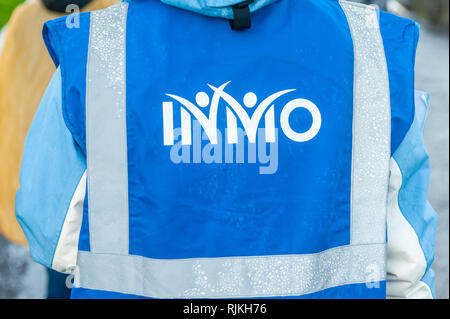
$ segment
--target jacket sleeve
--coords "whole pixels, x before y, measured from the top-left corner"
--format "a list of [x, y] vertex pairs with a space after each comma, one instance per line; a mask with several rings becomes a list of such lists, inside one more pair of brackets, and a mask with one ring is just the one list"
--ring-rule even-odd
[[23, 156], [20, 177], [20, 188], [16, 194], [15, 210], [17, 218], [27, 238], [32, 256], [36, 262], [61, 272], [70, 272], [76, 261], [79, 233], [81, 224], [86, 183], [85, 173], [86, 167], [86, 161], [85, 156], [74, 140], [64, 121], [62, 113], [62, 94], [60, 69], [58, 68], [49, 85], [43, 97], [27, 136]]
[[387, 245], [387, 296], [393, 298], [434, 298], [434, 273], [431, 267], [434, 257], [434, 249], [437, 220], [437, 215], [427, 200], [430, 167], [429, 158], [423, 143], [423, 131], [428, 108], [429, 96], [421, 92], [416, 92], [414, 121], [404, 139], [391, 158], [391, 171], [388, 200], [387, 225], [388, 240]]

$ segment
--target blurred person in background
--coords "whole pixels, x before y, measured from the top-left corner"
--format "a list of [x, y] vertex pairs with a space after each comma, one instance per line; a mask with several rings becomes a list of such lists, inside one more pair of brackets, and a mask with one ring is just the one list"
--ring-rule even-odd
[[[17, 7], [1, 37], [0, 46], [0, 119], [1, 134], [0, 139], [0, 199], [0, 232], [8, 239], [16, 244], [27, 245], [26, 239], [14, 215], [14, 199], [15, 193], [19, 187], [19, 176], [22, 153], [26, 135], [42, 96], [55, 70], [55, 66], [48, 55], [42, 40], [42, 30], [44, 22], [64, 15], [68, 5], [75, 5], [83, 11], [96, 10], [107, 7], [118, 1], [112, 0], [31, 0]], [[66, 276], [49, 270], [49, 283], [48, 298], [64, 298], [69, 296], [65, 283]]]

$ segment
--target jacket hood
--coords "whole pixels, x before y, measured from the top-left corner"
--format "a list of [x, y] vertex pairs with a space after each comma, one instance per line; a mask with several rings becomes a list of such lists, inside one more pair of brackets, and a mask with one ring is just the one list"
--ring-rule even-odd
[[[174, 6], [183, 9], [196, 12], [204, 15], [223, 18], [229, 19], [233, 19], [233, 11], [231, 7], [236, 4], [243, 2], [243, 0], [159, 0], [168, 5]], [[280, 0], [256, 0], [251, 4], [249, 5], [250, 11], [253, 12], [263, 7], [273, 3]]]

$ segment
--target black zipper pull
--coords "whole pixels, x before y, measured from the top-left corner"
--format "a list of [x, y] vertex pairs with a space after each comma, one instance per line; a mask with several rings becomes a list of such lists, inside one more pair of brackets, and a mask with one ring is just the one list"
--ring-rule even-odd
[[234, 16], [233, 20], [230, 20], [230, 25], [233, 31], [234, 30], [240, 30], [247, 29], [251, 27], [251, 17], [250, 12], [249, 5], [255, 1], [253, 0], [247, 0], [232, 6]]

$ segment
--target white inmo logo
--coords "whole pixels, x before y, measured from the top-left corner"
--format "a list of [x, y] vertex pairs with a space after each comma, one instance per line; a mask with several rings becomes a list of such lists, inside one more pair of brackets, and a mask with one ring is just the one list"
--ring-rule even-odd
[[[171, 94], [165, 94], [181, 104], [181, 131], [182, 145], [192, 145], [192, 139], [191, 131], [192, 123], [192, 115], [199, 122], [210, 140], [211, 144], [217, 144], [217, 115], [219, 103], [221, 99], [227, 104], [226, 110], [227, 122], [227, 142], [230, 144], [238, 144], [238, 133], [237, 119], [239, 119], [248, 137], [250, 143], [255, 143], [259, 124], [264, 115], [265, 125], [265, 139], [266, 143], [276, 143], [274, 102], [283, 95], [295, 91], [294, 89], [280, 91], [271, 95], [262, 101], [256, 106], [258, 99], [256, 95], [252, 92], [248, 92], [243, 99], [243, 103], [246, 108], [256, 108], [250, 118], [244, 107], [235, 99], [223, 90], [231, 82], [227, 82], [216, 88], [208, 83], [208, 86], [214, 91], [211, 100], [208, 94], [204, 92], [200, 92], [196, 94], [195, 102], [198, 106], [182, 97]], [[290, 139], [297, 142], [305, 142], [310, 140], [316, 136], [320, 130], [322, 121], [320, 112], [317, 106], [311, 101], [304, 99], [293, 99], [283, 107], [280, 117], [281, 128], [285, 135]], [[305, 132], [297, 132], [292, 129], [289, 123], [290, 114], [297, 108], [304, 108], [312, 115], [312, 126]], [[164, 145], [174, 145], [173, 101], [163, 102], [163, 111]], [[200, 108], [205, 108], [209, 106], [209, 116], [206, 116]]]

